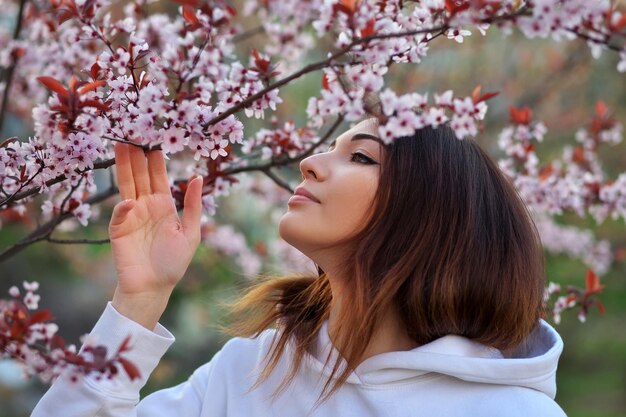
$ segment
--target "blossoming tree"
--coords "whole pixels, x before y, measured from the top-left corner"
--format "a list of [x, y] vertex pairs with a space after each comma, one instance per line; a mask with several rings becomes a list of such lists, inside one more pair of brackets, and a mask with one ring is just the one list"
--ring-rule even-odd
[[[617, 72], [626, 72], [626, 16], [608, 0], [476, 0], [368, 1], [348, 0], [300, 1], [248, 0], [234, 5], [224, 0], [179, 0], [169, 4], [176, 13], [163, 13], [165, 6], [146, 0], [119, 2], [100, 0], [0, 1], [4, 16], [15, 16], [12, 30], [0, 29], [0, 98], [0, 131], [8, 113], [32, 119], [34, 136], [0, 138], [0, 221], [5, 224], [37, 218], [37, 225], [23, 238], [0, 250], [0, 263], [36, 242], [100, 244], [108, 241], [58, 239], [54, 233], [70, 221], [85, 227], [108, 220], [100, 217], [99, 205], [118, 192], [113, 180], [105, 186], [94, 180], [97, 173], [114, 165], [113, 143], [124, 142], [146, 149], [162, 149], [168, 157], [172, 195], [181, 209], [189, 177], [203, 176], [203, 242], [239, 257], [249, 275], [259, 272], [258, 250], [251, 249], [225, 225], [214, 224], [217, 199], [236, 187], [256, 189], [267, 185], [239, 178], [249, 172], [259, 172], [275, 184], [275, 190], [264, 189], [268, 204], [282, 206], [292, 186], [275, 171], [320, 150], [342, 122], [356, 121], [369, 116], [380, 119], [379, 135], [386, 143], [426, 126], [451, 125], [460, 140], [478, 135], [494, 92], [483, 92], [480, 85], [456, 95], [450, 90], [434, 94], [390, 89], [386, 75], [392, 66], [419, 66], [433, 47], [446, 42], [462, 43], [467, 36], [502, 36], [517, 31], [530, 38], [585, 42], [597, 59], [604, 50], [619, 56]], [[510, 108], [510, 125], [499, 134], [498, 145], [505, 156], [498, 162], [533, 213], [545, 248], [579, 257], [587, 265], [586, 288], [548, 286], [545, 304], [557, 322], [563, 309], [576, 308], [581, 321], [593, 305], [603, 308], [596, 296], [603, 288], [600, 279], [614, 261], [608, 242], [597, 242], [588, 231], [556, 224], [554, 216], [569, 211], [601, 222], [607, 218], [626, 218], [626, 173], [607, 179], [597, 152], [599, 147], [615, 145], [622, 140], [622, 126], [601, 101], [592, 117], [558, 158], [542, 162], [535, 151], [549, 132], [528, 108]], [[126, 344], [110, 359], [96, 346], [88, 346], [80, 356], [59, 338], [49, 313], [37, 310], [36, 284], [24, 283], [25, 297], [16, 286], [0, 305], [0, 347], [11, 356], [25, 360], [31, 372], [48, 379], [69, 363], [84, 373], [95, 371], [111, 378], [121, 366], [132, 378], [135, 367], [123, 359]], [[282, 104], [281, 89], [311, 72], [323, 75], [318, 93], [308, 98], [306, 123], [273, 123], [246, 137], [242, 120], [267, 118]], [[239, 46], [261, 31], [269, 41], [246, 51]], [[252, 15], [261, 25], [247, 27]], [[379, 97], [375, 109], [368, 96]]]

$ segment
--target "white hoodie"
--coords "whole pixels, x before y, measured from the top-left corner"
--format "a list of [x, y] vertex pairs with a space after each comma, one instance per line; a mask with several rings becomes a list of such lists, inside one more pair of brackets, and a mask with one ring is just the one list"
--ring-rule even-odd
[[[556, 391], [555, 374], [563, 343], [557, 332], [543, 321], [518, 349], [504, 357], [499, 350], [487, 347], [460, 336], [449, 335], [409, 351], [388, 352], [370, 357], [360, 364], [340, 389], [318, 408], [312, 408], [338, 354], [330, 342], [326, 322], [320, 331], [314, 355], [307, 354], [296, 377], [286, 390], [272, 401], [271, 394], [287, 375], [293, 353], [293, 345], [289, 342], [285, 353], [268, 379], [255, 390], [247, 392], [261, 370], [275, 330], [266, 330], [256, 339], [233, 338], [207, 363], [197, 369], [187, 381], [177, 386], [155, 392], [140, 401], [139, 391], [167, 349], [174, 341], [174, 337], [160, 324], [151, 332], [117, 312], [109, 303], [91, 334], [96, 343], [108, 346], [110, 351], [115, 351], [125, 337], [131, 333], [133, 349], [125, 356], [139, 367], [141, 378], [132, 382], [124, 375], [101, 382], [90, 376], [77, 383], [70, 383], [68, 375], [61, 376], [39, 402], [31, 417], [132, 417], [255, 417], [282, 416], [286, 417], [323, 416], [341, 417], [494, 416], [565, 416], [564, 411], [553, 401]], [[325, 368], [323, 363], [330, 352], [332, 359]]]

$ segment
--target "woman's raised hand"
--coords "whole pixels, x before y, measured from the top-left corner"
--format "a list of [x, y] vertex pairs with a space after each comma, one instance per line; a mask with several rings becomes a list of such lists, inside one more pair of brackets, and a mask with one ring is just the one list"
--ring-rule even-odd
[[157, 150], [146, 153], [139, 147], [120, 143], [115, 143], [115, 168], [122, 201], [115, 206], [109, 226], [109, 235], [118, 279], [118, 283], [113, 300], [113, 306], [121, 313], [150, 329], [154, 328], [166, 306], [172, 290], [183, 276], [200, 242], [200, 222], [202, 203], [202, 177], [195, 178], [189, 185], [185, 194], [182, 221], [178, 216], [169, 185], [163, 151]]

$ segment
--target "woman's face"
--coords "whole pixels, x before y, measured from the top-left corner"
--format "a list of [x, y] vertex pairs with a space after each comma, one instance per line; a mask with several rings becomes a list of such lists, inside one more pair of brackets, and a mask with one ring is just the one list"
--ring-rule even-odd
[[288, 203], [288, 211], [280, 218], [279, 231], [281, 238], [310, 257], [316, 251], [330, 248], [344, 244], [362, 230], [369, 218], [369, 213], [378, 185], [383, 148], [377, 134], [377, 119], [369, 119], [361, 122], [338, 137], [329, 147], [327, 152], [311, 155], [301, 161], [300, 168], [304, 180], [296, 190], [303, 189], [314, 196], [317, 202], [301, 196], [293, 196]]

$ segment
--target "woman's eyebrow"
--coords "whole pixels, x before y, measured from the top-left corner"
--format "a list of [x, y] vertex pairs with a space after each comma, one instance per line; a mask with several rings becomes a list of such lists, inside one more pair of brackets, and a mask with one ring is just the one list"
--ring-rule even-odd
[[[356, 133], [351, 139], [350, 141], [365, 140], [372, 140], [377, 142], [382, 145], [384, 145], [383, 141], [379, 138], [377, 136], [366, 133]], [[329, 147], [337, 145], [336, 144], [336, 139], [329, 144]]]

